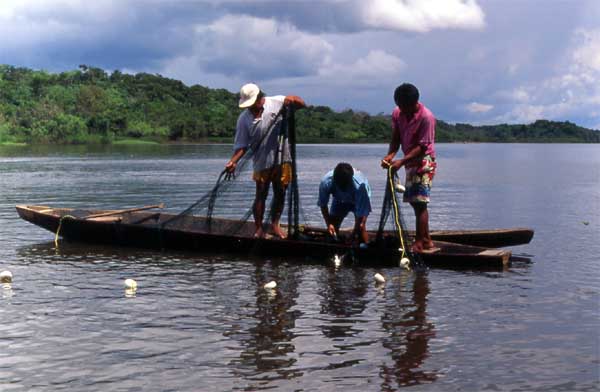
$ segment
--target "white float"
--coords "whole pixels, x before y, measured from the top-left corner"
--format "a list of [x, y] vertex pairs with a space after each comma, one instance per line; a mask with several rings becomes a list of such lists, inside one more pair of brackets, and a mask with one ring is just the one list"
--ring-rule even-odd
[[265, 289], [273, 289], [277, 287], [277, 283], [275, 281], [271, 281], [267, 283], [263, 286], [264, 288]]
[[408, 258], [404, 257], [400, 260], [400, 266], [405, 268], [406, 269], [410, 269], [410, 260]]
[[404, 193], [405, 191], [406, 190], [404, 185], [399, 181], [397, 181], [394, 185], [396, 192], [400, 193]]
[[131, 278], [124, 280], [124, 285], [127, 290], [133, 290], [133, 291], [137, 289], [137, 282], [133, 279], [129, 279]]
[[7, 270], [0, 272], [0, 282], [3, 283], [11, 283], [13, 278], [13, 276], [11, 272]]
[[374, 276], [375, 281], [378, 283], [385, 283], [386, 281], [385, 277], [379, 273], [376, 273]]

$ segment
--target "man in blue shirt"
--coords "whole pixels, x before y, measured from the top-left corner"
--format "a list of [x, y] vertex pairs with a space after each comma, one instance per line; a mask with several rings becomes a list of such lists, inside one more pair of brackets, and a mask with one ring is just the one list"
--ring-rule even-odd
[[[366, 229], [366, 224], [367, 218], [371, 210], [371, 190], [366, 177], [347, 163], [339, 163], [336, 168], [325, 175], [320, 183], [318, 205], [321, 209], [329, 234], [336, 237], [342, 222], [349, 212], [353, 211], [355, 218], [355, 223], [352, 237], [354, 241], [368, 243], [368, 235]], [[333, 198], [330, 209], [328, 209], [329, 199], [331, 195]]]

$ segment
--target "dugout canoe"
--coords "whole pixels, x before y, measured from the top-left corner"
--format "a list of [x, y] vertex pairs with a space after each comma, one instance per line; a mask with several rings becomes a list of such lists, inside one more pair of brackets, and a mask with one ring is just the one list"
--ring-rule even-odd
[[[352, 248], [349, 244], [330, 241], [323, 229], [304, 227], [299, 239], [253, 238], [254, 223], [213, 218], [209, 224], [204, 217], [188, 216], [173, 220], [174, 214], [159, 212], [139, 211], [103, 216], [96, 216], [114, 213], [114, 210], [55, 208], [44, 206], [19, 205], [15, 207], [21, 218], [53, 233], [59, 232], [60, 237], [75, 241], [144, 248], [202, 251], [211, 250], [285, 256], [294, 256], [329, 259], [335, 254], [341, 255], [352, 254], [354, 262], [363, 265], [397, 265], [399, 258], [397, 239], [390, 233], [384, 235], [384, 239], [377, 243], [373, 242], [365, 249]], [[441, 241], [436, 239], [434, 249], [420, 254], [426, 264], [433, 267], [454, 268], [501, 268], [510, 264], [511, 251]], [[473, 232], [461, 231], [464, 238], [473, 238]], [[454, 232], [455, 239], [460, 237], [459, 232]], [[445, 236], [453, 233], [446, 231]], [[90, 214], [98, 217], [89, 218]]]

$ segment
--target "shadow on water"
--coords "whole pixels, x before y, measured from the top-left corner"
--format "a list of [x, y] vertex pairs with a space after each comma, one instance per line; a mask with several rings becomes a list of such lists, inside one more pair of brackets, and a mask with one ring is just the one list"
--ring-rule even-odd
[[225, 253], [212, 250], [201, 253], [171, 250], [162, 252], [155, 249], [147, 249], [131, 247], [122, 247], [71, 241], [61, 239], [57, 245], [53, 242], [45, 242], [23, 246], [15, 250], [20, 259], [20, 263], [25, 264], [54, 263], [84, 263], [89, 262], [98, 263], [107, 262], [116, 263], [120, 262], [134, 264], [169, 266], [191, 265], [200, 263], [207, 264], [226, 262], [258, 262], [261, 258], [250, 256], [246, 256], [235, 253]]

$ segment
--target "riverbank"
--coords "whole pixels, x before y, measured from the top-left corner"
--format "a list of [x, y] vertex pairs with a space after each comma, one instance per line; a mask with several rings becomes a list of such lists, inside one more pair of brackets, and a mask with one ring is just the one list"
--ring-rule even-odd
[[[0, 146], [9, 147], [42, 146], [66, 146], [70, 145], [93, 146], [109, 145], [120, 146], [153, 145], [157, 146], [164, 145], [201, 145], [212, 144], [216, 145], [223, 144], [233, 144], [233, 138], [208, 138], [196, 140], [177, 140], [177, 141], [149, 139], [122, 139], [106, 142], [97, 142], [97, 141], [86, 143], [79, 142], [75, 143], [31, 143], [7, 141], [5, 142], [0, 142]], [[598, 144], [599, 142], [567, 141], [543, 140], [532, 140], [530, 141], [435, 141], [438, 143], [461, 144], [480, 144], [484, 143], [501, 144]], [[389, 142], [384, 140], [379, 141], [365, 140], [347, 140], [335, 141], [328, 139], [311, 139], [309, 140], [301, 140], [299, 144], [329, 145], [344, 144], [354, 145], [355, 144], [386, 144]]]
[[[223, 89], [213, 89], [199, 85], [187, 86], [180, 81], [159, 76], [141, 73], [135, 75], [123, 74], [117, 71], [110, 73], [98, 68], [83, 66], [78, 70], [60, 73], [50, 73], [0, 64], [0, 79], [2, 86], [0, 97], [0, 143], [57, 144], [104, 144], [149, 142], [164, 143], [180, 142], [189, 143], [231, 143], [234, 137], [237, 119], [240, 113], [238, 95]], [[505, 124], [489, 125], [453, 124], [439, 119], [436, 123], [436, 142], [549, 143], [600, 143], [600, 132], [582, 127], [568, 121], [538, 120], [530, 124]], [[386, 113], [372, 114], [352, 109], [337, 112], [326, 106], [310, 106], [296, 113], [298, 143], [329, 143], [388, 143], [391, 132], [391, 115]]]

